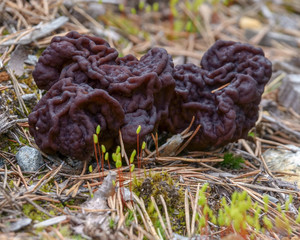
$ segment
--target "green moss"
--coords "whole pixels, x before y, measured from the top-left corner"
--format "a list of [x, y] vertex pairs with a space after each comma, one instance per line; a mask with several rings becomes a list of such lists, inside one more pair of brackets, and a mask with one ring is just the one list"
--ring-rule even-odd
[[11, 189], [15, 188], [14, 187], [14, 181], [11, 179], [8, 184]]
[[[132, 223], [134, 219], [134, 212], [130, 210], [129, 209], [129, 214], [125, 221], [125, 225], [128, 227], [131, 226]], [[114, 226], [113, 222], [112, 225]]]
[[116, 224], [114, 220], [111, 218], [110, 217], [109, 223], [109, 227], [113, 230], [116, 228]]
[[[28, 217], [34, 221], [43, 221], [49, 219], [49, 216], [48, 216], [44, 213], [36, 209], [33, 205], [29, 204], [23, 204], [23, 213]], [[40, 206], [42, 205], [42, 202], [40, 201], [36, 201], [34, 202]]]
[[50, 192], [54, 184], [53, 185], [53, 180], [52, 180], [46, 184], [43, 185], [40, 189], [40, 191], [48, 193], [49, 192]]
[[22, 137], [23, 136], [18, 136], [18, 139], [22, 145], [21, 146], [18, 142], [10, 138], [5, 134], [2, 134], [0, 138], [0, 147], [2, 151], [14, 154], [16, 154], [20, 148], [23, 144], [25, 145], [29, 144], [28, 143], [27, 139]]
[[[274, 230], [274, 227], [283, 231], [288, 235], [292, 235], [292, 228], [287, 217], [288, 211], [288, 205], [294, 201], [291, 195], [284, 205], [284, 210], [279, 204], [277, 208], [281, 215], [275, 217], [269, 214], [267, 205], [269, 201], [267, 196], [263, 200], [264, 203], [261, 207], [257, 202], [253, 202], [246, 191], [233, 193], [229, 202], [223, 196], [218, 210], [214, 209], [208, 197], [211, 189], [208, 184], [204, 184], [199, 192], [198, 201], [198, 210], [196, 214], [196, 220], [195, 224], [196, 234], [201, 234], [207, 230], [208, 226], [213, 231], [220, 231], [220, 227], [232, 229], [231, 231], [236, 233], [245, 238], [250, 235], [249, 228], [254, 229], [251, 239], [255, 238], [255, 233], [266, 233]], [[177, 189], [171, 188], [176, 186], [170, 175], [164, 172], [163, 173], [155, 174], [147, 172], [144, 179], [134, 179], [134, 191], [144, 200], [147, 211], [153, 223], [155, 228], [164, 239], [166, 237], [153, 204], [149, 199], [152, 195], [155, 199], [165, 222], [164, 211], [160, 200], [158, 197], [160, 194], [164, 196], [167, 206], [172, 228], [175, 233], [186, 235], [185, 228], [185, 218], [184, 195], [181, 189]], [[170, 194], [170, 189], [181, 192], [177, 196], [178, 201], [169, 199], [175, 197]], [[295, 216], [296, 221], [300, 221], [300, 216]], [[138, 216], [139, 223], [142, 224], [142, 218]], [[213, 227], [210, 223], [214, 224]]]
[[[179, 234], [183, 234], [185, 231], [185, 223], [184, 193], [182, 189], [178, 187], [178, 186], [167, 172], [155, 173], [150, 172], [145, 172], [145, 179], [138, 179], [134, 176], [133, 187], [133, 191], [140, 197], [144, 200], [147, 211], [149, 215], [153, 222], [158, 224], [157, 227], [161, 228], [157, 213], [151, 201], [151, 195], [154, 198], [163, 216], [164, 210], [160, 199], [160, 195], [162, 195], [166, 203], [167, 208], [170, 218], [173, 231]], [[161, 229], [161, 233], [163, 234], [163, 229]]]
[[237, 156], [232, 153], [228, 152], [226, 153], [225, 153], [223, 158], [224, 160], [223, 162], [219, 163], [220, 166], [232, 169], [240, 169], [242, 167], [241, 164], [244, 163], [244, 159], [240, 156]]
[[7, 135], [3, 134], [0, 139], [0, 148], [5, 152], [16, 154], [18, 150], [19, 146], [20, 147], [18, 143], [14, 141], [13, 142], [10, 138], [9, 139]]

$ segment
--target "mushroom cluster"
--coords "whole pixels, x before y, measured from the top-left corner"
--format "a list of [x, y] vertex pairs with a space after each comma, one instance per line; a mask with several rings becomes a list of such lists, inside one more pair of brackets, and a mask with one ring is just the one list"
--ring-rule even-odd
[[40, 149], [47, 153], [59, 152], [64, 155], [69, 156], [82, 160], [88, 159], [93, 153], [93, 134], [97, 125], [101, 126], [100, 138], [103, 143], [110, 145], [118, 143], [118, 134], [120, 129], [126, 147], [131, 148], [136, 145], [136, 128], [141, 125], [140, 138], [156, 130], [165, 130], [171, 133], [179, 133], [188, 126], [193, 116], [195, 116], [195, 128], [199, 123], [202, 127], [190, 144], [191, 148], [205, 149], [224, 145], [245, 136], [254, 125], [258, 114], [258, 107], [265, 85], [271, 77], [271, 62], [264, 57], [263, 51], [248, 44], [237, 43], [230, 41], [217, 41], [205, 54], [201, 62], [201, 67], [191, 64], [186, 64], [174, 66], [171, 56], [162, 48], [153, 48], [139, 60], [132, 55], [118, 58], [118, 52], [103, 39], [80, 34], [76, 32], [71, 32], [63, 37], [54, 37], [50, 45], [43, 53], [39, 60], [33, 73], [34, 80], [39, 88], [47, 91], [29, 116], [30, 131]]

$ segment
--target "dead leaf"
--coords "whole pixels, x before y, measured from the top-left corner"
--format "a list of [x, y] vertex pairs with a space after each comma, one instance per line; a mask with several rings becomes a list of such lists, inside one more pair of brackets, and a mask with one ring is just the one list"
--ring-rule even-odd
[[263, 28], [262, 27], [262, 23], [256, 19], [247, 17], [242, 17], [240, 20], [239, 24], [240, 28], [245, 29], [251, 29], [255, 30]]
[[10, 79], [9, 74], [5, 71], [1, 72], [0, 73], [0, 82], [8, 81]]
[[109, 217], [110, 213], [109, 211], [105, 212], [87, 212], [89, 213], [84, 212], [84, 209], [94, 210], [103, 209], [109, 209], [107, 202], [107, 198], [113, 195], [115, 191], [115, 187], [112, 182], [116, 180], [116, 173], [111, 171], [105, 179], [99, 189], [95, 192], [94, 196], [81, 205], [82, 209], [83, 209], [83, 213], [77, 214], [76, 219], [72, 218], [70, 220], [78, 226], [73, 226], [73, 230], [78, 234], [80, 234], [83, 236], [88, 236], [94, 239], [102, 239], [102, 235], [109, 231]]
[[24, 71], [24, 61], [28, 58], [29, 50], [25, 47], [21, 45], [18, 45], [11, 55], [11, 57], [8, 63], [8, 67], [11, 68], [16, 75], [19, 76], [23, 75]]
[[171, 137], [172, 138], [167, 139], [167, 142], [161, 147], [160, 156], [174, 156], [177, 150], [184, 140], [184, 138], [180, 135], [182, 134], [177, 134]]

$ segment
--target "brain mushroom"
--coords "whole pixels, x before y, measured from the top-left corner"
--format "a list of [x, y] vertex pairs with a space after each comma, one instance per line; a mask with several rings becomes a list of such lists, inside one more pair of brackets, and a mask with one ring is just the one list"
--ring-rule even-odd
[[[29, 116], [30, 131], [40, 149], [48, 153], [57, 152], [83, 160], [91, 156], [93, 147], [92, 136], [97, 125], [101, 125], [101, 141], [118, 143], [118, 131], [121, 130], [125, 146], [129, 148], [136, 146], [136, 129], [141, 124], [141, 138], [157, 129], [159, 122], [168, 116], [168, 107], [175, 85], [173, 75], [173, 63], [171, 57], [163, 48], [153, 48], [139, 60], [131, 55], [113, 59], [115, 50], [110, 50], [109, 45], [100, 40], [72, 33], [63, 38], [55, 38], [40, 59], [36, 67], [34, 77], [38, 86], [48, 90]], [[60, 55], [71, 42], [71, 53], [68, 58], [62, 68], [51, 65], [51, 61], [61, 57]], [[110, 57], [96, 51], [100, 49], [106, 49], [105, 51]], [[49, 65], [54, 71], [47, 72]], [[99, 48], [95, 43], [101, 44]], [[75, 40], [71, 37], [77, 36]]]
[[254, 126], [258, 116], [258, 108], [265, 85], [271, 77], [271, 62], [265, 58], [262, 50], [247, 44], [218, 40], [204, 55], [201, 62], [201, 67], [191, 64], [179, 65], [175, 67], [174, 76], [176, 83], [175, 93], [171, 101], [170, 107], [169, 118], [162, 126], [171, 132], [175, 133], [179, 132], [188, 127], [193, 116], [195, 116], [195, 121], [194, 128], [200, 124], [201, 128], [190, 144], [190, 149], [207, 149], [213, 147], [218, 147], [237, 140], [246, 137], [249, 130]]
[[93, 134], [97, 125], [101, 126], [100, 141], [106, 144], [118, 144], [118, 134], [121, 130], [125, 147], [130, 148], [136, 146], [136, 128], [141, 125], [140, 138], [158, 129], [174, 133], [179, 133], [188, 126], [193, 116], [195, 116], [194, 130], [199, 123], [201, 128], [190, 144], [191, 148], [203, 149], [221, 146], [246, 136], [249, 130], [254, 126], [258, 113], [258, 106], [265, 86], [271, 75], [271, 63], [265, 58], [261, 49], [245, 44], [226, 41], [218, 41], [205, 53], [201, 63], [201, 67], [191, 64], [185, 64], [174, 67], [171, 56], [163, 48], [153, 48], [139, 60], [131, 54], [118, 59], [118, 52], [109, 46], [107, 42], [100, 38], [87, 36], [72, 32], [63, 37], [54, 37], [50, 45], [43, 53], [33, 73], [33, 77], [40, 89], [48, 90], [29, 116], [30, 131], [40, 149], [48, 153], [59, 153], [82, 160], [87, 160], [93, 153]]
[[73, 31], [62, 37], [57, 36], [52, 39], [50, 46], [45, 49], [40, 58], [33, 72], [33, 76], [37, 86], [41, 89], [49, 90], [51, 86], [59, 80], [62, 72], [73, 63], [78, 63], [83, 69], [92, 62], [97, 62], [97, 64], [115, 64], [115, 60], [118, 56], [118, 52], [113, 48], [111, 48], [107, 42], [103, 39], [80, 34], [74, 31]]
[[40, 148], [47, 153], [52, 153], [59, 152], [64, 155], [74, 157], [81, 160], [85, 160], [89, 158], [93, 151], [93, 143], [92, 136], [97, 125], [100, 124], [103, 130], [101, 136], [103, 141], [109, 141], [112, 136], [116, 136], [120, 127], [124, 121], [124, 112], [118, 101], [110, 96], [106, 91], [99, 89], [94, 89], [85, 84], [74, 84], [71, 78], [65, 78], [54, 84], [51, 88], [42, 98], [29, 116], [30, 133], [34, 136], [36, 142]]

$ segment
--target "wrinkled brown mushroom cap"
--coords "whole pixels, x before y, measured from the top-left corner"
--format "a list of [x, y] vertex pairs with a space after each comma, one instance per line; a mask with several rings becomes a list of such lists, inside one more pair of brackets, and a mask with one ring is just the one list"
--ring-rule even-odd
[[93, 151], [93, 140], [92, 136], [98, 124], [100, 124], [102, 129], [101, 136], [102, 140], [105, 141], [118, 134], [118, 130], [124, 121], [124, 112], [118, 101], [110, 96], [106, 91], [99, 89], [94, 89], [85, 84], [74, 84], [70, 78], [65, 78], [54, 84], [51, 88], [43, 97], [36, 106], [33, 111], [29, 116], [30, 133], [34, 136], [36, 142], [41, 149], [47, 153], [52, 153], [59, 152], [64, 155], [74, 157], [83, 160], [88, 159]]
[[[76, 33], [71, 33], [64, 37], [58, 37], [54, 38], [39, 60], [33, 75], [38, 86], [48, 91], [29, 116], [30, 131], [40, 148], [46, 152], [57, 152], [80, 159], [85, 159], [93, 154], [93, 134], [97, 125], [101, 125], [101, 132], [100, 141], [110, 140], [114, 143], [118, 143], [118, 131], [121, 130], [125, 147], [132, 148], [136, 146], [136, 128], [141, 125], [140, 139], [157, 129], [159, 122], [168, 116], [168, 106], [175, 86], [175, 82], [172, 75], [173, 69], [172, 59], [164, 49], [158, 48], [152, 49], [139, 60], [131, 55], [116, 59], [116, 50], [111, 48], [104, 40], [80, 35]], [[65, 53], [65, 48], [68, 48], [68, 54]], [[52, 64], [57, 61], [61, 64]]]
[[118, 132], [121, 130], [125, 147], [132, 148], [136, 146], [136, 128], [141, 125], [140, 138], [158, 129], [172, 133], [178, 133], [188, 127], [193, 116], [195, 117], [194, 129], [200, 124], [201, 128], [190, 144], [191, 149], [205, 149], [222, 146], [237, 139], [245, 137], [250, 129], [254, 126], [258, 116], [258, 106], [265, 86], [271, 75], [271, 62], [265, 58], [262, 50], [247, 44], [219, 40], [204, 54], [200, 67], [193, 64], [185, 64], [174, 67], [171, 56], [162, 48], [153, 48], [139, 60], [130, 55], [117, 59], [118, 52], [102, 39], [72, 32], [63, 37], [55, 37], [48, 48], [43, 53], [33, 73], [34, 78], [39, 88], [48, 90], [29, 116], [30, 131], [40, 149], [50, 154], [56, 152], [83, 160], [88, 159], [93, 153], [93, 134], [97, 125], [101, 126], [100, 142], [118, 143]]
[[180, 65], [175, 67], [174, 78], [176, 82], [175, 93], [171, 101], [170, 107], [169, 118], [164, 125], [170, 132], [176, 133], [185, 129], [189, 124], [193, 116], [195, 116], [194, 130], [200, 123], [201, 127], [200, 130], [190, 144], [190, 148], [197, 149], [206, 149], [221, 146], [247, 136], [248, 131], [254, 126], [258, 116], [258, 108], [265, 85], [271, 77], [271, 62], [265, 58], [262, 50], [247, 44], [218, 40], [204, 55], [201, 62], [202, 68], [192, 64], [188, 64]]

